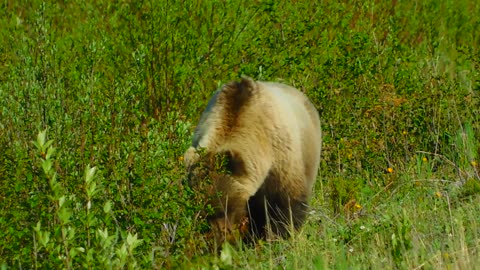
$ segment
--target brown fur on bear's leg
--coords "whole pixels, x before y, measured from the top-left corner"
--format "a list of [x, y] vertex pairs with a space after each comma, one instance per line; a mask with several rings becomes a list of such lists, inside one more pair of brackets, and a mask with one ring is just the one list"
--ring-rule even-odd
[[222, 191], [228, 194], [222, 195], [216, 200], [212, 200], [212, 205], [214, 205], [215, 211], [214, 215], [208, 217], [209, 222], [214, 233], [214, 238], [218, 245], [225, 241], [232, 243], [242, 239], [243, 235], [241, 226], [247, 215], [247, 201], [248, 199], [245, 193], [233, 193], [229, 194], [224, 190]]
[[249, 218], [245, 217], [237, 224], [233, 224], [229, 223], [227, 219], [223, 218], [224, 219], [220, 218], [210, 221], [214, 238], [214, 240], [218, 246], [219, 245], [226, 241], [230, 243], [230, 244], [234, 244], [238, 241], [243, 240], [248, 231]]

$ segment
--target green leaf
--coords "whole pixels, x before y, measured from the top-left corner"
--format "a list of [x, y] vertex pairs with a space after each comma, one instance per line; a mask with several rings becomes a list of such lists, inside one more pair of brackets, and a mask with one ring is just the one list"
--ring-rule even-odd
[[52, 162], [49, 158], [48, 160], [43, 160], [42, 162], [42, 166], [43, 170], [46, 175], [50, 175], [50, 172], [52, 168]]
[[103, 239], [107, 239], [109, 235], [108, 232], [109, 231], [105, 228], [104, 230], [100, 229], [97, 230], [99, 236]]
[[49, 140], [49, 141], [45, 143], [42, 147], [43, 149], [42, 150], [44, 151], [50, 147], [53, 142], [53, 140]]
[[73, 247], [75, 248], [71, 248], [69, 253], [70, 253], [71, 258], [74, 258], [78, 253], [82, 253], [86, 251], [85, 250], [83, 247]]
[[88, 198], [92, 198], [94, 195], [100, 191], [101, 190], [97, 189], [97, 183], [95, 182], [91, 182], [87, 189], [87, 196]]
[[127, 248], [124, 242], [121, 247], [116, 249], [115, 253], [120, 260], [120, 262], [122, 265], [125, 264], [125, 261], [128, 255], [127, 250]]
[[51, 158], [49, 157], [52, 157], [55, 152], [55, 148], [54, 147], [50, 147], [49, 149], [48, 147], [47, 153], [45, 157], [46, 160], [47, 158], [47, 160]]
[[43, 151], [42, 150], [41, 144], [40, 146], [39, 143], [35, 141], [31, 141], [31, 143], [35, 145], [39, 151]]
[[45, 141], [46, 135], [46, 131], [47, 131], [46, 129], [38, 133], [37, 138], [37, 144], [40, 148], [40, 150], [43, 150], [44, 148]]
[[73, 240], [75, 237], [75, 233], [76, 231], [74, 227], [68, 227], [68, 238], [69, 240]]
[[58, 213], [58, 216], [62, 224], [64, 225], [68, 223], [69, 223], [72, 213], [70, 209], [66, 207], [62, 207]]
[[40, 233], [41, 227], [41, 223], [39, 220], [34, 228], [33, 226], [34, 231], [38, 233], [39, 231]]
[[222, 246], [220, 257], [221, 262], [228, 266], [231, 266], [233, 262], [233, 249], [231, 245], [227, 242], [224, 242]]
[[110, 213], [111, 211], [111, 201], [109, 200], [104, 204], [104, 208], [103, 209], [105, 213]]
[[144, 241], [141, 239], [137, 239], [137, 234], [132, 235], [129, 233], [128, 232], [127, 238], [127, 242], [129, 249], [128, 249], [130, 254], [132, 254], [134, 249], [142, 243]]
[[46, 231], [46, 232], [39, 231], [39, 240], [42, 246], [46, 248], [48, 243], [49, 243], [50, 237], [50, 232]]
[[90, 165], [87, 165], [86, 169], [85, 167], [85, 180], [88, 186], [89, 184], [93, 179], [95, 173], [96, 167], [92, 167], [91, 169]]
[[65, 196], [61, 196], [59, 199], [59, 207], [61, 208], [65, 202]]

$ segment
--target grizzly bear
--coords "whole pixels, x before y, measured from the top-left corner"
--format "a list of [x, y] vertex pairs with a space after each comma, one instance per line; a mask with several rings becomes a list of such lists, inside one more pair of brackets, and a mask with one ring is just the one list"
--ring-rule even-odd
[[[240, 82], [231, 82], [225, 85], [213, 95], [201, 117], [195, 131], [191, 147], [186, 152], [184, 157], [189, 183], [193, 190], [207, 186], [204, 190], [211, 197], [210, 203], [214, 212], [207, 217], [210, 222], [216, 242], [231, 240], [234, 230], [238, 230], [242, 223], [248, 222], [248, 233], [244, 233], [243, 238], [263, 238], [277, 235], [283, 237], [301, 226], [306, 218], [308, 203], [317, 175], [320, 158], [322, 139], [319, 115], [315, 107], [303, 93], [292, 87], [279, 83], [256, 81], [249, 78], [242, 78]], [[210, 183], [206, 184], [205, 179], [209, 179]]]

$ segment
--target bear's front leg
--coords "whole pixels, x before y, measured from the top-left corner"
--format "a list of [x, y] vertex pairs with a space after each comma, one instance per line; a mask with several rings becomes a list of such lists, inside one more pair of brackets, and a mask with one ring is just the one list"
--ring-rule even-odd
[[[211, 178], [213, 181], [213, 186], [217, 195], [211, 202], [215, 212], [209, 219], [217, 243], [221, 243], [225, 241], [233, 242], [234, 240], [244, 238], [244, 234], [249, 230], [248, 225], [249, 221], [248, 206], [248, 201], [258, 190], [264, 182], [268, 174], [271, 163], [269, 159], [256, 160], [252, 159], [242, 159], [242, 168], [230, 170], [230, 173], [217, 175], [211, 174]], [[229, 164], [233, 163], [230, 160]]]
[[248, 194], [240, 191], [234, 192], [223, 192], [217, 199], [214, 215], [209, 218], [209, 220], [214, 236], [216, 243], [220, 244], [226, 241], [233, 243], [243, 237], [242, 233], [243, 231], [242, 226], [248, 218], [247, 207], [249, 196]]

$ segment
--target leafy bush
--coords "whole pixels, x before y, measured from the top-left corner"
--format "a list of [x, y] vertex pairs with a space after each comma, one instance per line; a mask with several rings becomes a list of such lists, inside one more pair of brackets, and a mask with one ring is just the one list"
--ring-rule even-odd
[[[0, 231], [0, 266], [7, 268], [238, 268], [386, 268], [473, 268], [478, 262], [478, 230], [480, 107], [479, 3], [472, 0], [451, 2], [427, 1], [340, 1], [304, 2], [272, 1], [35, 1], [5, 1], [0, 4]], [[202, 236], [207, 224], [198, 215], [202, 207], [194, 192], [185, 185], [182, 155], [188, 146], [193, 129], [211, 94], [222, 84], [241, 75], [288, 83], [306, 93], [321, 112], [324, 138], [320, 175], [316, 187], [310, 219], [303, 230], [288, 241], [258, 243], [257, 249], [225, 246], [219, 256], [209, 253], [209, 242]]]

